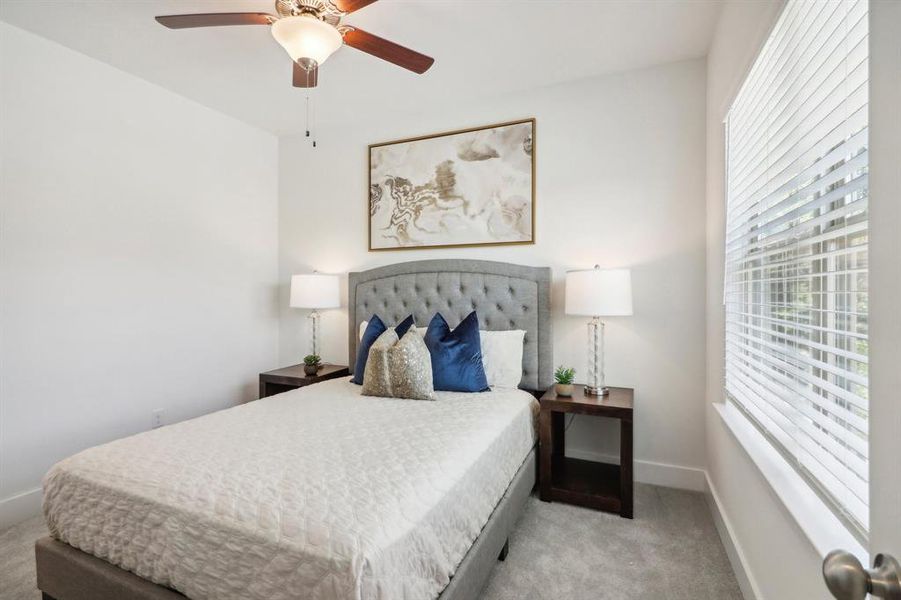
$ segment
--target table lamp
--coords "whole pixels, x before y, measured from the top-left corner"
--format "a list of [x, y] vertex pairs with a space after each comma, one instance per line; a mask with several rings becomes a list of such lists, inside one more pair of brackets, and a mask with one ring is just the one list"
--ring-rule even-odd
[[566, 272], [565, 289], [565, 314], [572, 315], [589, 316], [593, 318], [588, 322], [588, 366], [585, 393], [591, 395], [606, 395], [610, 392], [605, 385], [604, 366], [604, 324], [599, 318], [603, 316], [627, 316], [633, 314], [632, 302], [631, 273], [630, 269], [600, 269], [597, 265], [592, 269]]
[[315, 272], [311, 274], [301, 274], [293, 275], [291, 279], [290, 298], [290, 306], [294, 308], [312, 309], [309, 318], [311, 330], [311, 353], [319, 356], [319, 321], [320, 317], [318, 309], [336, 308], [340, 306], [339, 293], [339, 280], [337, 275], [320, 274]]

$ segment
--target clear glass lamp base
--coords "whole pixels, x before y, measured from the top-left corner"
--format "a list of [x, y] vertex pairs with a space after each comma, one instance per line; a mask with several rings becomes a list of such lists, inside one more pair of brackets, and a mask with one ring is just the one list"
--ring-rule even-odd
[[588, 364], [586, 381], [584, 391], [585, 395], [600, 396], [609, 395], [609, 390], [605, 384], [604, 369], [604, 323], [596, 316], [588, 324], [588, 344], [587, 348]]
[[308, 317], [308, 320], [310, 332], [310, 353], [319, 356], [319, 337], [320, 315], [317, 310], [313, 310]]

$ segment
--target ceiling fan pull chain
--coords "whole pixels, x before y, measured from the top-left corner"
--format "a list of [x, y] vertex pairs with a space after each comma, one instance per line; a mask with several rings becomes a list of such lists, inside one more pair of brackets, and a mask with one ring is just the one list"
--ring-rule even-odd
[[306, 137], [310, 137], [310, 105], [308, 94], [305, 98], [305, 117], [306, 133]]
[[[311, 136], [311, 104], [309, 94], [305, 98], [305, 112], [306, 128], [305, 137], [310, 138]], [[312, 145], [314, 148], [317, 146], [315, 138], [312, 141]]]

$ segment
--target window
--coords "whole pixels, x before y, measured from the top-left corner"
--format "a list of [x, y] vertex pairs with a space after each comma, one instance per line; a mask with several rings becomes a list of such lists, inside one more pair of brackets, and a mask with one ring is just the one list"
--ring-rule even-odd
[[866, 539], [868, 523], [868, 108], [868, 0], [789, 0], [732, 106], [726, 121], [727, 209], [725, 247], [725, 386], [727, 395], [797, 469], [858, 537]]

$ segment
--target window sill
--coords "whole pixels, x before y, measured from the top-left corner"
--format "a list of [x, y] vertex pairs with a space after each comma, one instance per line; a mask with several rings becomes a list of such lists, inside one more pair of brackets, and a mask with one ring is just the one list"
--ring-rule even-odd
[[835, 549], [842, 549], [851, 552], [864, 564], [869, 564], [869, 555], [867, 551], [823, 501], [775, 448], [770, 444], [759, 430], [730, 402], [718, 402], [713, 404], [723, 421], [742, 446], [815, 549], [822, 556]]

